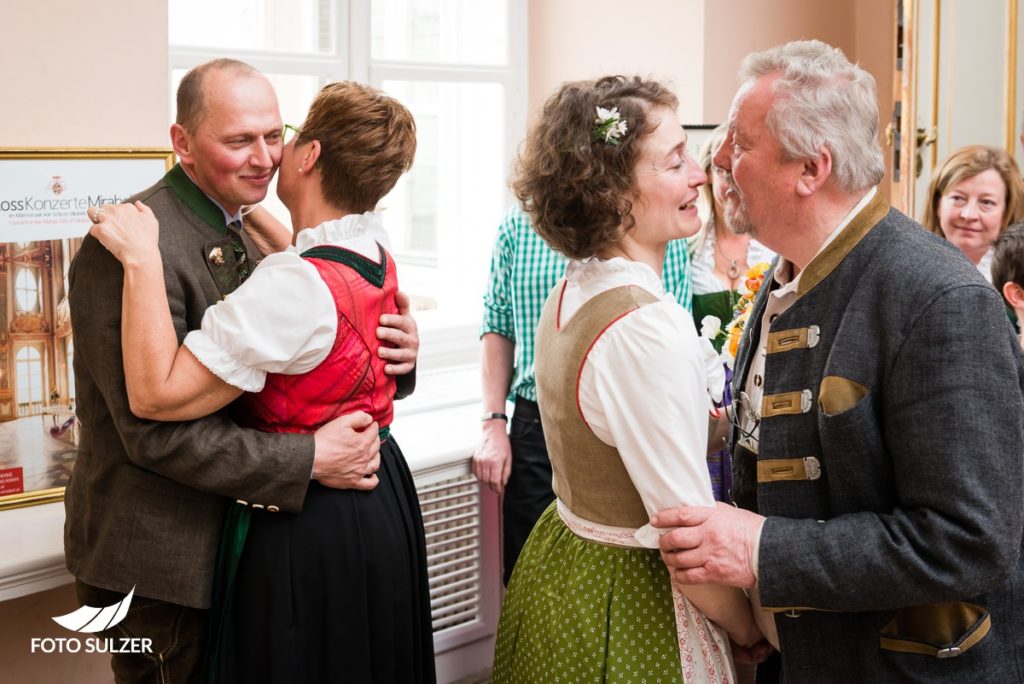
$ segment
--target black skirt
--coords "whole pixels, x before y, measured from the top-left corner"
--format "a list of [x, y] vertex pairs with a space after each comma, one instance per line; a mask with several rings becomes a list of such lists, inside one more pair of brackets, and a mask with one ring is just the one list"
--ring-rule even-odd
[[435, 681], [433, 646], [423, 524], [411, 473], [393, 437], [382, 443], [378, 485], [373, 491], [335, 490], [312, 481], [300, 515], [253, 510], [230, 598], [217, 679], [221, 682], [276, 682], [430, 683]]

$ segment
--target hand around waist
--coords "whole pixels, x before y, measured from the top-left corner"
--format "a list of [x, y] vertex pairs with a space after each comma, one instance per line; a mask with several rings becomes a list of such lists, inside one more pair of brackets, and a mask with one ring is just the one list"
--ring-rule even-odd
[[377, 486], [378, 480], [376, 473], [380, 465], [380, 443], [377, 424], [368, 413], [360, 412], [341, 416], [324, 425], [314, 434], [315, 447], [312, 478], [326, 486], [338, 489], [349, 489], [370, 490]]
[[651, 526], [670, 529], [659, 538], [661, 554], [675, 581], [684, 584], [716, 583], [745, 589], [753, 586], [756, 580], [755, 567], [756, 553], [765, 517], [718, 501], [715, 507], [697, 506], [681, 506], [659, 512], [652, 517]]

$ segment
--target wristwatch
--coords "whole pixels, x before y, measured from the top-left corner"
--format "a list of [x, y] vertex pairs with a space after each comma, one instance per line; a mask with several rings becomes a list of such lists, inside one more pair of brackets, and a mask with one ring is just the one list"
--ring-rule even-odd
[[485, 412], [481, 417], [481, 421], [484, 422], [491, 420], [498, 419], [508, 422], [508, 417], [506, 414], [498, 412]]

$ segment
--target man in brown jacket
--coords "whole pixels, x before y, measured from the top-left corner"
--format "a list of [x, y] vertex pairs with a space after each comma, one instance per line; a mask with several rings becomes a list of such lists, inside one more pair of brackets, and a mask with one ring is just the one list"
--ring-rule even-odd
[[[379, 464], [377, 427], [366, 413], [343, 416], [310, 435], [264, 433], [238, 427], [225, 410], [192, 422], [156, 422], [135, 418], [128, 407], [122, 363], [120, 317], [124, 273], [118, 261], [92, 237], [86, 237], [69, 275], [81, 439], [79, 457], [66, 493], [65, 553], [82, 604], [98, 606], [112, 605], [135, 586], [131, 611], [109, 636], [151, 638], [151, 653], [113, 655], [112, 665], [118, 682], [153, 681], [182, 682], [198, 681], [221, 524], [226, 506], [235, 498], [272, 512], [300, 512], [310, 478], [332, 487], [373, 489]], [[251, 66], [232, 60], [218, 60], [192, 69], [179, 86], [177, 122], [171, 126], [171, 142], [180, 162], [161, 180], [135, 197], [150, 206], [160, 221], [160, 242], [169, 304], [179, 340], [199, 326], [205, 310], [239, 285], [260, 256], [240, 228], [240, 207], [262, 201], [282, 156], [282, 121], [270, 82]], [[396, 375], [412, 371], [418, 342], [412, 317], [405, 315], [382, 319], [386, 336], [398, 348], [382, 350]]]

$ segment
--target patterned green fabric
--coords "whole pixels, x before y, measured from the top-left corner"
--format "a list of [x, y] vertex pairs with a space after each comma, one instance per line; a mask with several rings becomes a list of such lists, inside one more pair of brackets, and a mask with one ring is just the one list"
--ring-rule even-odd
[[554, 502], [543, 514], [531, 534], [516, 565], [502, 609], [495, 652], [493, 679], [494, 684], [538, 684], [606, 682], [610, 684], [679, 684], [683, 679], [669, 576], [656, 550], [608, 546], [582, 539], [569, 530], [560, 519]]
[[[544, 303], [550, 291], [564, 274], [567, 261], [563, 256], [553, 251], [533, 230], [529, 218], [518, 205], [514, 205], [507, 213], [499, 228], [491, 263], [488, 288], [484, 296], [483, 319], [480, 334], [497, 333], [515, 342], [514, 371], [510, 395], [518, 395], [536, 402], [534, 362], [534, 335]], [[668, 244], [662, 274], [665, 287], [687, 311], [691, 308], [691, 287], [686, 240], [675, 240]]]

